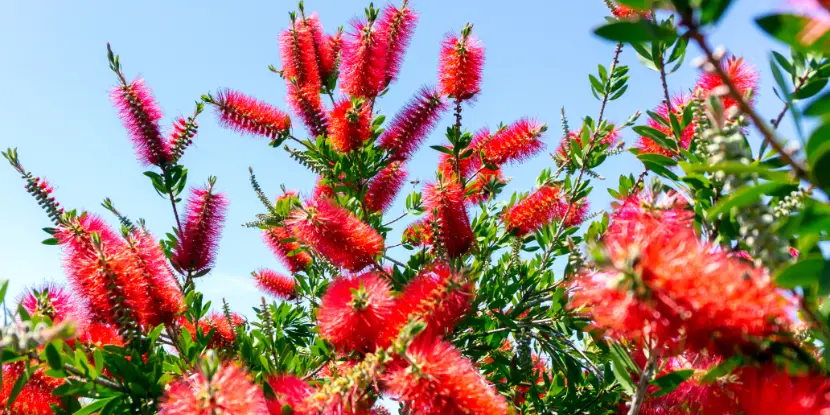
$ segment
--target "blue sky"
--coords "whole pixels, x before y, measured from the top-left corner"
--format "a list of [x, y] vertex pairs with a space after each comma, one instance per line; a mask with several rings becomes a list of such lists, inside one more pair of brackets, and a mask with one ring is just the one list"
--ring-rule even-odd
[[[266, 69], [269, 64], [280, 66], [276, 36], [286, 27], [293, 2], [259, 1], [235, 2], [150, 0], [139, 2], [42, 2], [9, 1], [0, 3], [0, 92], [0, 147], [18, 146], [24, 167], [56, 184], [55, 195], [64, 206], [90, 210], [110, 219], [99, 203], [108, 196], [121, 211], [133, 218], [144, 217], [156, 236], [174, 226], [168, 202], [158, 197], [134, 156], [130, 142], [107, 98], [115, 80], [106, 63], [105, 42], [111, 42], [129, 79], [143, 75], [165, 112], [165, 127], [173, 116], [191, 113], [199, 95], [225, 87], [236, 88], [286, 109], [284, 82]], [[614, 46], [590, 34], [608, 12], [601, 0], [529, 0], [515, 3], [488, 0], [412, 1], [421, 16], [399, 80], [378, 106], [389, 117], [423, 84], [435, 83], [439, 42], [446, 31], [457, 31], [469, 20], [487, 47], [483, 92], [474, 107], [465, 109], [464, 124], [470, 131], [530, 115], [552, 126], [547, 138], [551, 152], [559, 142], [559, 109], [564, 105], [574, 127], [586, 114], [596, 118], [600, 105], [591, 95], [587, 74], [595, 72], [598, 63], [609, 65]], [[192, 185], [203, 184], [209, 175], [218, 176], [218, 189], [226, 193], [231, 203], [214, 273], [199, 281], [200, 287], [213, 301], [226, 297], [235, 310], [247, 312], [260, 298], [248, 275], [259, 266], [284, 271], [261, 241], [259, 232], [240, 227], [261, 209], [248, 184], [247, 166], [253, 167], [267, 193], [276, 195], [280, 184], [308, 193], [315, 176], [292, 162], [282, 150], [269, 148], [266, 141], [238, 135], [218, 127], [213, 113], [202, 115], [200, 134], [183, 159]], [[23, 183], [4, 162], [0, 175], [0, 279], [10, 279], [12, 296], [28, 286], [45, 280], [64, 281], [58, 248], [40, 244], [48, 236], [40, 230], [50, 223], [23, 189]], [[777, 0], [737, 1], [712, 40], [753, 63], [762, 71], [759, 108], [770, 119], [783, 107], [772, 92], [767, 55], [772, 43], [752, 24], [751, 17], [776, 8]], [[621, 63], [631, 65], [631, 85], [625, 97], [609, 104], [608, 119], [621, 122], [637, 110], [654, 108], [661, 99], [658, 74], [640, 66], [631, 48], [624, 51]], [[595, 184], [598, 189], [591, 198], [592, 210], [607, 209], [610, 198], [603, 188], [616, 185], [619, 174], [639, 173], [643, 167], [628, 153], [608, 160], [598, 171], [609, 179]], [[368, 2], [351, 0], [306, 1], [306, 10], [318, 10], [326, 31], [332, 31], [363, 11]], [[505, 172], [512, 180], [507, 191], [530, 190], [540, 170], [554, 165], [547, 153]], [[431, 179], [438, 154], [425, 146], [410, 163], [410, 179]], [[682, 92], [694, 85], [696, 72], [688, 63], [668, 78], [671, 91]], [[443, 138], [440, 126], [427, 144], [439, 144]], [[388, 213], [396, 217], [403, 209], [402, 197]], [[622, 135], [628, 144], [637, 140], [630, 130]], [[407, 252], [399, 248], [390, 254], [400, 260]], [[788, 120], [781, 126], [786, 135], [793, 131]]]

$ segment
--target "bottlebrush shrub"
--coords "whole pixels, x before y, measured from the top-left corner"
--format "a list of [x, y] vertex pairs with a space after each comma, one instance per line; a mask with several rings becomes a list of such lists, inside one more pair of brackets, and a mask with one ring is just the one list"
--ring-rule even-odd
[[[823, 92], [830, 72], [826, 2], [806, 1], [808, 15], [782, 14], [758, 18], [759, 26], [794, 49], [789, 56], [772, 52], [774, 95], [782, 100], [780, 113], [761, 115], [754, 105], [771, 86], [761, 84], [755, 68], [767, 66], [712, 47], [706, 35], [718, 22], [731, 1], [606, 1], [610, 11], [595, 34], [611, 41], [608, 66], [600, 64], [585, 84], [597, 101], [597, 114], [576, 118], [563, 109], [557, 130], [550, 114], [508, 120], [493, 130], [461, 122], [481, 92], [486, 39], [479, 39], [469, 23], [434, 46], [439, 65], [431, 85], [407, 92], [413, 97], [387, 121], [382, 108], [385, 89], [394, 87], [419, 18], [407, 1], [377, 9], [372, 5], [344, 31], [326, 31], [319, 17], [300, 4], [278, 34], [281, 64], [292, 118], [278, 106], [227, 89], [205, 94], [191, 115], [162, 126], [161, 107], [143, 80], [127, 81], [119, 57], [108, 48], [108, 61], [117, 81], [111, 99], [152, 185], [174, 214], [161, 241], [107, 198], [101, 206], [118, 220], [111, 224], [98, 214], [60, 207], [53, 185], [24, 168], [15, 149], [3, 152], [51, 223], [45, 243], [60, 247], [68, 284], [52, 283], [25, 290], [2, 332], [2, 411], [13, 415], [70, 414], [387, 414], [468, 414], [710, 414], [759, 415], [830, 414], [830, 301], [830, 262], [823, 252], [830, 230], [830, 116], [830, 93]], [[268, 196], [251, 170], [251, 187], [264, 208], [249, 224], [252, 240], [261, 237], [285, 269], [271, 270], [251, 263], [252, 280], [266, 296], [245, 316], [232, 313], [230, 304], [211, 307], [199, 292], [200, 278], [210, 278], [228, 205], [214, 177], [203, 187], [190, 188], [183, 160], [198, 131], [197, 119], [207, 106], [230, 132], [260, 136], [319, 177], [314, 188]], [[641, 62], [658, 74], [660, 94], [646, 98], [627, 120], [612, 123], [605, 113], [628, 90], [629, 62]], [[407, 165], [447, 114], [446, 136], [431, 146], [435, 172], [407, 196], [404, 212], [391, 210], [406, 183]], [[505, 195], [504, 167], [514, 168], [547, 148], [553, 156], [533, 187]], [[628, 150], [639, 162], [607, 186], [597, 169], [610, 158]], [[692, 85], [679, 85], [671, 75], [685, 60], [689, 43], [703, 54], [694, 60], [700, 78]], [[800, 150], [786, 144], [777, 128], [790, 116], [804, 142]], [[599, 187], [614, 197], [609, 207], [587, 202]], [[396, 229], [404, 231], [400, 242], [390, 239]]]

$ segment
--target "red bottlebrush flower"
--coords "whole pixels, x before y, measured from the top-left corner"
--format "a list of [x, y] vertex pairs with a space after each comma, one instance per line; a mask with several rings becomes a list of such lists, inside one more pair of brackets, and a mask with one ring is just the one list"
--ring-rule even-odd
[[293, 240], [294, 237], [286, 227], [282, 226], [275, 226], [264, 231], [263, 238], [265, 242], [277, 258], [288, 268], [291, 273], [295, 273], [305, 270], [312, 260], [311, 255], [305, 251], [296, 251], [302, 247], [299, 243]]
[[267, 269], [261, 269], [252, 274], [259, 289], [278, 299], [290, 300], [296, 298], [295, 281], [292, 277], [281, 275], [274, 271]]
[[585, 220], [589, 207], [588, 201], [584, 199], [575, 203], [566, 203], [563, 201], [559, 207], [559, 217], [565, 217], [563, 225], [568, 227], [581, 225]]
[[[659, 154], [669, 157], [673, 157], [676, 155], [670, 150], [658, 144], [648, 137], [641, 136], [639, 141], [636, 145], [640, 153]], [[690, 104], [690, 98], [686, 96], [676, 96], [672, 98], [672, 110], [679, 120], [682, 116], [683, 109]], [[680, 148], [688, 149], [694, 134], [694, 122], [692, 122], [682, 131], [680, 140], [678, 143]], [[674, 140], [674, 135], [672, 129], [653, 119], [649, 118], [647, 125], [657, 130], [666, 135], [669, 139]], [[654, 111], [659, 115], [665, 119], [669, 120], [669, 115], [667, 107], [664, 102]]]
[[331, 198], [335, 196], [335, 193], [333, 187], [327, 184], [323, 183], [323, 178], [318, 176], [318, 177], [312, 192], [312, 199], [327, 198]]
[[213, 181], [206, 187], [193, 189], [187, 203], [185, 220], [183, 225], [183, 234], [179, 236], [179, 240], [172, 258], [173, 262], [182, 270], [189, 270], [195, 273], [201, 272], [213, 265], [228, 203], [223, 193], [213, 193]]
[[108, 345], [123, 347], [125, 342], [115, 326], [113, 326], [93, 321], [83, 328], [78, 337], [79, 342], [89, 346], [102, 347]]
[[[538, 356], [532, 353], [533, 373], [534, 377], [536, 377], [536, 385], [540, 385], [540, 389], [544, 392], [545, 377], [545, 373], [550, 371], [549, 370], [544, 361]], [[513, 401], [519, 404], [525, 403], [527, 393], [532, 389], [528, 386], [516, 386], [517, 394]], [[540, 399], [545, 397], [546, 393], [541, 391], [538, 396]], [[548, 376], [552, 379], [552, 374]], [[642, 412], [645, 415], [645, 412]]]
[[[62, 385], [65, 380], [48, 376], [44, 373], [44, 369], [36, 369], [9, 408], [3, 410], [2, 414], [15, 415], [50, 415], [54, 413], [49, 405], [63, 407], [60, 397], [52, 394], [53, 390]], [[0, 389], [0, 407], [5, 408], [17, 379], [24, 373], [25, 363], [19, 361], [2, 365], [2, 385]]]
[[187, 119], [180, 117], [176, 118], [173, 122], [172, 127], [165, 144], [171, 157], [171, 162], [175, 163], [181, 158], [186, 148], [191, 145], [198, 130], [198, 125], [195, 120], [195, 116]]
[[791, 375], [785, 371], [779, 371], [773, 366], [769, 365], [761, 368], [747, 367], [742, 369], [739, 374], [739, 380], [734, 385], [742, 411], [743, 415], [822, 415], [830, 412], [830, 379], [822, 375], [814, 374]]
[[651, 12], [647, 10], [640, 10], [624, 5], [616, 5], [613, 10], [612, 13], [614, 16], [620, 19], [635, 19], [642, 18], [651, 19]]
[[383, 90], [386, 71], [387, 40], [384, 33], [374, 26], [374, 22], [356, 21], [352, 23], [353, 32], [348, 34], [343, 43], [341, 70], [341, 91], [354, 97], [371, 98], [376, 96]]
[[483, 66], [485, 58], [484, 49], [482, 42], [470, 34], [472, 26], [468, 25], [462, 30], [461, 37], [451, 33], [447, 34], [442, 43], [439, 61], [438, 76], [442, 94], [454, 97], [457, 100], [465, 100], [474, 97], [480, 90]]
[[790, 254], [793, 258], [798, 258], [800, 254], [799, 250], [795, 249], [797, 248], [789, 247], [788, 250]]
[[511, 208], [504, 214], [503, 219], [507, 231], [515, 231], [517, 235], [522, 236], [535, 231], [552, 221], [559, 212], [560, 197], [561, 195], [559, 189], [550, 185], [546, 185], [541, 187], [524, 199], [519, 202]]
[[541, 140], [542, 135], [548, 129], [545, 125], [529, 119], [520, 119], [494, 135], [482, 145], [482, 150], [484, 154], [484, 159], [491, 164], [501, 165], [507, 162], [520, 162], [529, 158], [543, 150], [546, 145]]
[[412, 245], [421, 246], [431, 245], [432, 241], [430, 226], [430, 222], [432, 222], [432, 218], [429, 215], [409, 225], [404, 231], [402, 237], [402, 241]]
[[305, 209], [296, 211], [286, 223], [298, 239], [324, 256], [337, 266], [353, 271], [359, 270], [374, 262], [376, 256], [380, 254], [383, 249], [383, 239], [377, 231], [338, 205], [332, 199], [318, 199], [307, 202]]
[[[214, 312], [209, 314], [203, 319], [199, 321], [199, 328], [206, 337], [211, 330], [215, 331], [209, 342], [208, 347], [212, 349], [221, 350], [232, 348], [235, 342], [235, 328], [244, 324], [245, 322], [243, 318], [237, 314], [231, 313], [231, 321], [223, 314]], [[180, 318], [179, 323], [181, 327], [187, 329], [193, 339], [196, 340], [196, 327], [185, 318]]]
[[501, 169], [491, 170], [493, 169], [484, 168], [479, 171], [477, 175], [473, 177], [468, 182], [466, 188], [465, 203], [472, 205], [486, 201], [490, 196], [490, 189], [487, 185], [495, 180], [496, 182], [505, 183], [505, 180]]
[[379, 335], [384, 327], [391, 312], [394, 302], [389, 283], [374, 272], [367, 272], [356, 277], [335, 279], [329, 286], [323, 298], [317, 315], [318, 325], [322, 337], [328, 340], [340, 351], [346, 353], [354, 351], [364, 353], [374, 351], [378, 343]]
[[435, 415], [444, 414], [483, 414], [502, 415], [508, 413], [508, 406], [506, 401], [479, 373], [468, 360], [449, 344], [435, 341], [415, 341], [406, 352], [412, 364], [405, 364], [388, 372], [385, 378], [390, 393], [413, 408], [417, 408], [419, 413]]
[[129, 84], [116, 87], [111, 92], [110, 97], [118, 112], [124, 126], [127, 130], [139, 159], [143, 165], [154, 165], [161, 166], [166, 164], [171, 158], [161, 133], [158, 122], [163, 117], [162, 112], [152, 95], [152, 91], [145, 84], [144, 80], [139, 78]]
[[287, 84], [287, 99], [288, 103], [295, 115], [301, 118], [306, 126], [310, 134], [315, 137], [325, 135], [328, 127], [328, 118], [326, 110], [320, 98], [319, 91], [314, 90], [292, 83]]
[[384, 87], [387, 86], [397, 78], [406, 51], [418, 20], [417, 15], [414, 11], [407, 7], [405, 2], [401, 9], [390, 4], [385, 7], [378, 22], [378, 31], [383, 33], [387, 41], [386, 68], [384, 80]]
[[394, 160], [406, 160], [415, 152], [433, 129], [447, 107], [446, 103], [436, 89], [429, 87], [422, 87], [406, 104], [396, 115], [379, 139], [380, 146], [388, 151]]
[[[579, 130], [570, 132], [568, 139], [563, 139], [557, 151], [557, 155], [559, 159], [566, 160], [569, 158], [568, 153], [573, 140], [580, 144], [580, 146], [587, 147], [582, 145], [582, 132]], [[619, 131], [612, 126], [611, 130], [603, 133], [602, 137], [595, 146], [602, 145], [613, 145], [618, 142], [620, 134]], [[587, 150], [583, 150], [584, 154]]]
[[342, 31], [338, 31], [335, 35], [328, 35], [324, 41], [325, 47], [320, 50], [326, 52], [321, 57], [321, 70], [324, 80], [326, 80], [333, 75], [337, 74], [341, 59], [342, 45]]
[[457, 257], [464, 254], [472, 245], [475, 238], [471, 228], [467, 211], [464, 201], [465, 193], [460, 183], [442, 180], [435, 184], [428, 184], [424, 190], [424, 203], [428, 210], [434, 214], [434, 219], [438, 220], [439, 233], [443, 246], [450, 257]]
[[126, 246], [126, 252], [133, 270], [141, 275], [145, 280], [149, 298], [151, 303], [148, 312], [150, 325], [157, 325], [163, 322], [168, 323], [174, 321], [174, 317], [185, 309], [185, 300], [175, 278], [168, 265], [165, 255], [157, 241], [147, 232], [143, 230], [136, 230], [130, 237]]
[[370, 107], [361, 101], [353, 101], [349, 99], [343, 99], [334, 106], [329, 116], [328, 133], [328, 137], [334, 147], [343, 154], [360, 148], [365, 140], [371, 137], [371, 114]]
[[393, 161], [373, 178], [370, 180], [366, 194], [366, 206], [369, 211], [373, 212], [377, 211], [384, 212], [389, 208], [394, 201], [396, 196], [403, 186], [407, 177], [407, 173], [402, 162], [398, 161]]
[[225, 127], [238, 132], [264, 136], [274, 140], [288, 133], [291, 126], [291, 120], [285, 112], [264, 102], [234, 90], [226, 89], [219, 92], [216, 98], [211, 101], [217, 108], [219, 115], [219, 122]]
[[85, 310], [82, 305], [72, 292], [67, 288], [61, 285], [53, 283], [44, 283], [46, 284], [31, 288], [25, 291], [19, 302], [30, 315], [36, 315], [48, 317], [55, 323], [67, 320], [75, 321], [79, 327], [83, 327], [86, 322]]
[[386, 325], [382, 338], [387, 345], [396, 339], [403, 328], [414, 318], [420, 319], [427, 323], [426, 329], [420, 336], [427, 338], [434, 338], [441, 337], [452, 330], [468, 311], [473, 298], [472, 286], [463, 277], [452, 272], [447, 264], [434, 264], [423, 271], [406, 286], [398, 298]]
[[[750, 93], [750, 99], [749, 104], [754, 106], [758, 84], [759, 74], [755, 68], [748, 64], [741, 58], [731, 56], [720, 65], [732, 83], [740, 92], [742, 97], [746, 97]], [[719, 89], [725, 88], [725, 84], [719, 75], [716, 73], [703, 72], [697, 82], [696, 88], [703, 91], [705, 95], [718, 94], [723, 95], [722, 102], [725, 110], [738, 107], [738, 103], [735, 99]]]
[[370, 415], [391, 415], [391, 413], [387, 408], [380, 406], [375, 406], [377, 407], [372, 408]]
[[314, 37], [321, 38], [323, 29], [315, 15], [310, 18], [294, 22], [291, 27], [280, 34], [279, 39], [283, 77], [291, 83], [299, 84], [304, 88], [319, 95], [322, 84], [316, 51], [318, 47]]
[[223, 363], [211, 373], [206, 374], [201, 371], [180, 379], [171, 384], [160, 405], [159, 415], [211, 415], [215, 414], [252, 415], [261, 415], [265, 409], [265, 401], [261, 389], [250, 380], [248, 374], [241, 368], [232, 363]]
[[[283, 415], [287, 413], [298, 415], [312, 415], [302, 410], [304, 400], [312, 394], [313, 390], [311, 386], [301, 379], [292, 375], [278, 375], [268, 380], [268, 384], [271, 388], [275, 396], [266, 398], [266, 403], [269, 415]], [[286, 407], [291, 409], [287, 412]]]

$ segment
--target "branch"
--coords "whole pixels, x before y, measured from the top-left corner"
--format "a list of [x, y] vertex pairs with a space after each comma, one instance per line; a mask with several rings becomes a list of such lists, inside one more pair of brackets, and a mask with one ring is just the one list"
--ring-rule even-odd
[[627, 415], [638, 415], [650, 382], [657, 368], [657, 354], [655, 350], [652, 350], [648, 360], [641, 373], [637, 388]]
[[[126, 392], [127, 390], [108, 378], [101, 376], [95, 379], [88, 379], [82, 371], [69, 364], [64, 363], [63, 368], [68, 374], [91, 381], [94, 383], [117, 391]], [[40, 356], [36, 353], [31, 351], [26, 354], [27, 356], [32, 359], [42, 363]]]

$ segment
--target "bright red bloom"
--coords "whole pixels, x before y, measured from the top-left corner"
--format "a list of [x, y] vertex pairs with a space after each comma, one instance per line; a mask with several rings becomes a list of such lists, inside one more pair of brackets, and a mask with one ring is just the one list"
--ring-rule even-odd
[[386, 34], [373, 25], [374, 22], [354, 21], [352, 25], [352, 32], [348, 34], [343, 43], [341, 70], [341, 91], [354, 97], [372, 98], [378, 95], [385, 87], [387, 43]]
[[340, 31], [334, 35], [325, 35], [323, 31], [323, 26], [316, 12], [303, 19], [301, 23], [311, 34], [316, 54], [317, 66], [319, 70], [319, 78], [324, 86], [325, 86], [330, 76], [336, 73], [341, 46], [340, 43]]
[[249, 375], [241, 368], [232, 363], [222, 363], [213, 374], [206, 374], [201, 371], [180, 379], [171, 384], [160, 406], [159, 415], [213, 415], [217, 414], [236, 415], [261, 415], [265, 409], [265, 402], [262, 390], [249, 379]]
[[461, 184], [454, 181], [450, 182], [442, 179], [439, 183], [426, 185], [424, 191], [424, 203], [428, 211], [433, 213], [439, 222], [440, 236], [442, 244], [450, 257], [458, 257], [470, 249], [475, 239], [473, 234], [464, 200], [465, 194]]
[[524, 118], [515, 122], [506, 128], [499, 131], [482, 145], [482, 150], [486, 161], [492, 164], [501, 165], [507, 162], [515, 163], [523, 161], [537, 154], [544, 149], [545, 145], [541, 139], [543, 134], [547, 128], [544, 124], [540, 124], [534, 120]]
[[790, 247], [789, 246], [788, 250], [790, 254], [793, 258], [798, 258], [800, 254], [800, 253], [796, 248]]
[[144, 80], [139, 78], [127, 85], [119, 86], [112, 90], [110, 96], [112, 101], [118, 112], [124, 126], [129, 134], [140, 162], [144, 165], [154, 165], [161, 166], [166, 164], [171, 158], [160, 130], [159, 121], [163, 115], [161, 110], [152, 95], [152, 91], [145, 84]]
[[384, 243], [383, 238], [376, 230], [353, 215], [330, 199], [319, 199], [308, 201], [304, 210], [297, 210], [286, 223], [298, 239], [324, 256], [337, 266], [353, 271], [359, 270], [374, 262], [383, 249]]
[[623, 5], [616, 5], [612, 13], [614, 16], [620, 19], [629, 19], [644, 18], [651, 19], [651, 12], [647, 10], [641, 10], [635, 9], [629, 6]]
[[559, 214], [560, 198], [561, 194], [559, 189], [550, 185], [546, 185], [541, 187], [524, 199], [505, 212], [503, 219], [507, 231], [516, 231], [517, 235], [522, 236], [535, 231], [539, 229], [543, 226], [553, 221], [557, 214]]
[[[750, 106], [754, 105], [758, 86], [759, 74], [755, 68], [748, 64], [741, 58], [732, 56], [720, 64], [722, 68], [732, 83], [740, 92], [743, 98], [750, 94]], [[705, 95], [715, 94], [719, 93], [724, 95], [725, 91], [717, 91], [726, 87], [720, 76], [716, 73], [711, 73], [703, 71], [696, 84], [696, 88], [702, 90]], [[722, 96], [722, 101], [725, 111], [738, 106], [738, 102], [727, 94]]]
[[387, 41], [386, 68], [384, 80], [384, 86], [387, 86], [397, 78], [406, 51], [418, 20], [417, 15], [414, 11], [407, 7], [405, 4], [400, 8], [390, 4], [385, 7], [378, 22], [378, 31], [383, 33]]
[[185, 219], [183, 225], [183, 234], [179, 236], [179, 240], [173, 255], [172, 261], [182, 270], [189, 270], [195, 274], [213, 266], [228, 204], [227, 200], [223, 193], [214, 193], [211, 183], [208, 187], [193, 189], [187, 203]]
[[485, 201], [490, 197], [491, 193], [488, 184], [493, 181], [501, 183], [505, 183], [502, 171], [500, 168], [495, 170], [484, 168], [479, 171], [479, 173], [468, 182], [466, 188], [465, 202], [469, 205], [474, 205]]
[[[235, 328], [244, 324], [245, 322], [243, 318], [237, 314], [232, 313], [230, 322], [224, 314], [212, 312], [199, 321], [199, 328], [205, 337], [214, 329], [214, 333], [209, 342], [208, 348], [219, 350], [232, 348], [235, 343], [235, 336], [236, 338]], [[185, 318], [180, 318], [179, 323], [181, 327], [187, 329], [190, 333], [193, 340], [197, 339], [196, 327]]]
[[238, 132], [264, 136], [274, 140], [288, 133], [291, 126], [291, 120], [285, 112], [264, 102], [234, 90], [224, 89], [219, 92], [213, 102], [217, 108], [219, 115], [219, 123], [225, 127]]
[[739, 379], [734, 386], [744, 415], [824, 415], [830, 412], [830, 379], [822, 375], [814, 374], [790, 375], [785, 370], [779, 371], [774, 366], [768, 365], [762, 368], [746, 367], [739, 372]]
[[652, 194], [641, 192], [630, 195], [622, 204], [616, 203], [611, 203], [615, 209], [611, 216], [611, 222], [606, 232], [606, 238], [615, 238], [614, 234], [620, 233], [625, 234], [635, 232], [630, 229], [641, 227], [647, 222], [651, 222], [650, 226], [654, 227], [658, 232], [651, 237], [660, 238], [678, 232], [691, 232], [695, 213], [689, 209], [688, 203], [684, 197], [676, 192], [668, 193], [660, 199], [655, 198]]
[[[312, 415], [307, 412], [301, 410], [304, 400], [312, 394], [313, 390], [311, 386], [301, 379], [292, 375], [278, 375], [268, 380], [268, 384], [271, 388], [275, 396], [266, 398], [266, 403], [269, 415], [282, 415], [289, 413], [296, 415]], [[284, 411], [286, 407], [291, 408], [291, 411]]]
[[[294, 83], [301, 86], [309, 91], [315, 91], [319, 95], [322, 84], [316, 51], [317, 44], [322, 36], [322, 29], [316, 16], [312, 16], [304, 20], [300, 19], [293, 23], [292, 27], [282, 32], [279, 37], [280, 53], [283, 77], [290, 83]], [[315, 37], [319, 39], [315, 43]]]
[[337, 350], [346, 353], [354, 351], [364, 353], [376, 350], [380, 334], [385, 325], [393, 307], [394, 301], [389, 283], [375, 272], [368, 272], [358, 276], [349, 278], [341, 277], [336, 279], [331, 283], [322, 299], [317, 315], [318, 325], [322, 337], [331, 342]]
[[92, 321], [82, 329], [78, 337], [79, 342], [89, 346], [102, 347], [108, 345], [123, 347], [125, 342], [115, 326], [108, 325], [99, 323], [95, 321]]
[[485, 60], [484, 49], [482, 42], [470, 34], [471, 26], [467, 26], [462, 31], [461, 37], [451, 33], [447, 34], [442, 42], [439, 60], [438, 76], [442, 94], [453, 97], [458, 100], [464, 100], [472, 98], [480, 91], [483, 65]]
[[[575, 203], [567, 203], [562, 201], [558, 208], [559, 212], [557, 217], [565, 217], [564, 226], [568, 227], [581, 225], [585, 221], [589, 208], [589, 204], [587, 200], [583, 199]], [[565, 216], [567, 212], [567, 218]]]
[[319, 91], [315, 90], [297, 84], [287, 83], [287, 101], [294, 114], [301, 118], [310, 134], [315, 137], [325, 135], [328, 127], [328, 116], [325, 108], [320, 98]]
[[319, 176], [316, 181], [315, 186], [312, 191], [312, 199], [327, 198], [331, 198], [335, 196], [335, 192], [332, 186], [327, 184], [323, 183], [323, 178]]
[[30, 315], [36, 315], [49, 317], [56, 324], [65, 320], [73, 320], [79, 327], [83, 327], [86, 321], [85, 311], [83, 306], [71, 291], [62, 285], [51, 283], [46, 283], [39, 286], [31, 288], [26, 290], [19, 302]]
[[[1, 411], [5, 415], [53, 415], [50, 405], [62, 407], [61, 398], [52, 394], [53, 390], [63, 384], [65, 380], [47, 376], [42, 368], [35, 370], [8, 410]], [[24, 362], [19, 361], [2, 365], [2, 386], [0, 390], [0, 408], [5, 408], [15, 383], [25, 370]]]
[[288, 268], [291, 273], [295, 273], [305, 270], [308, 265], [312, 260], [311, 255], [306, 251], [296, 251], [302, 247], [298, 242], [294, 241], [294, 237], [286, 227], [282, 226], [275, 226], [264, 231], [263, 236], [265, 242], [277, 258]]
[[158, 242], [146, 230], [136, 230], [130, 236], [125, 249], [133, 270], [144, 277], [150, 301], [149, 313], [150, 317], [149, 324], [154, 326], [162, 323], [169, 323], [173, 321], [175, 316], [186, 309], [184, 297], [178, 285], [175, 277], [169, 267], [165, 255]]
[[[569, 158], [568, 152], [569, 152], [572, 141], [575, 141], [583, 147], [583, 153], [587, 151], [587, 147], [582, 145], [582, 132], [578, 130], [579, 131], [571, 131], [567, 140], [565, 139], [562, 140], [556, 154], [559, 159], [566, 160]], [[620, 135], [619, 130], [613, 128], [608, 132], [606, 132], [595, 146], [606, 145], [611, 146], [618, 142]]]
[[430, 227], [430, 223], [433, 219], [429, 216], [424, 217], [409, 225], [404, 231], [402, 237], [402, 241], [417, 246], [423, 246], [430, 245], [432, 240]]
[[177, 117], [172, 124], [172, 128], [168, 134], [165, 145], [171, 157], [171, 162], [175, 163], [181, 158], [186, 148], [191, 145], [198, 130], [198, 125], [194, 118], [186, 119], [182, 117]]
[[[675, 155], [671, 150], [662, 146], [655, 142], [650, 138], [642, 135], [636, 146], [641, 153], [654, 154], [660, 154], [669, 157], [674, 157]], [[680, 120], [684, 109], [690, 104], [690, 98], [687, 96], [676, 96], [672, 98], [672, 110], [675, 116]], [[679, 148], [688, 149], [694, 134], [694, 122], [692, 122], [682, 131], [679, 143]], [[669, 140], [675, 140], [674, 134], [671, 128], [649, 117], [647, 125], [652, 128], [657, 130], [666, 135]], [[669, 120], [669, 114], [665, 102], [658, 107], [654, 111], [666, 120]]]
[[252, 274], [258, 288], [276, 298], [286, 300], [290, 300], [296, 297], [295, 281], [292, 277], [282, 275], [270, 269], [260, 269]]
[[506, 400], [483, 378], [471, 363], [449, 344], [437, 341], [416, 341], [407, 350], [407, 355], [416, 367], [405, 364], [388, 372], [385, 378], [390, 393], [413, 408], [417, 408], [419, 414], [429, 415], [454, 414], [483, 414], [501, 415], [509, 413]]
[[393, 161], [370, 180], [366, 194], [366, 207], [371, 212], [379, 211], [384, 212], [389, 208], [394, 201], [397, 195], [405, 183], [407, 175], [407, 172], [402, 162], [398, 161]]
[[[532, 353], [533, 373], [536, 378], [536, 383], [542, 391], [544, 391], [545, 377], [545, 373], [550, 371], [543, 360], [538, 356]], [[521, 404], [525, 402], [527, 393], [532, 389], [528, 386], [516, 386], [517, 393], [514, 400], [517, 404]], [[540, 399], [545, 397], [546, 393], [541, 391], [538, 396]], [[513, 346], [508, 343], [508, 348]], [[548, 373], [549, 378], [553, 376]], [[507, 379], [503, 379], [501, 383]], [[642, 411], [641, 414], [646, 415]]]
[[447, 107], [446, 103], [435, 89], [430, 87], [422, 87], [406, 104], [397, 114], [379, 138], [379, 145], [390, 153], [394, 160], [404, 160], [409, 158], [419, 147], [436, 125], [440, 117]]
[[364, 141], [368, 139], [372, 135], [371, 126], [371, 111], [370, 106], [363, 103], [362, 101], [357, 103], [349, 99], [343, 99], [337, 103], [329, 114], [328, 133], [328, 137], [331, 143], [336, 149], [342, 153], [346, 153], [361, 148]]

